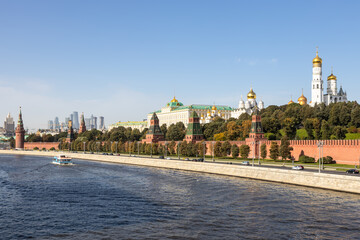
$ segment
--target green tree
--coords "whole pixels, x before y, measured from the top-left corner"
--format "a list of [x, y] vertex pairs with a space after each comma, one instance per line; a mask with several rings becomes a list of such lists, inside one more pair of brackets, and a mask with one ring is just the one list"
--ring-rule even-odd
[[306, 119], [304, 125], [306, 131], [308, 135], [308, 139], [314, 139], [314, 133], [313, 135], [314, 129], [313, 120], [311, 119]]
[[223, 141], [221, 148], [222, 156], [225, 157], [229, 155], [230, 155], [231, 151], [231, 143], [230, 145], [229, 141], [225, 141], [224, 143]]
[[274, 160], [278, 159], [279, 155], [279, 147], [277, 143], [278, 142], [271, 142], [270, 149], [270, 158]]
[[191, 156], [196, 156], [197, 152], [197, 150], [195, 144], [193, 142], [189, 142], [187, 145], [186, 150], [186, 156], [193, 157]]
[[241, 158], [244, 159], [248, 158], [250, 151], [250, 147], [248, 145], [244, 144], [242, 145], [241, 145], [239, 149]]
[[290, 139], [295, 139], [296, 135], [296, 120], [293, 116], [292, 118], [285, 118], [283, 122], [284, 130], [286, 136]]
[[321, 123], [319, 119], [318, 118], [314, 118], [312, 122], [313, 122], [314, 132], [314, 138], [319, 140], [320, 138], [321, 140]]
[[326, 140], [329, 139], [330, 139], [331, 133], [330, 127], [327, 121], [325, 120], [323, 120], [321, 126], [321, 133], [322, 139]]
[[336, 139], [345, 139], [346, 137], [346, 132], [347, 132], [345, 128], [340, 126], [336, 126], [335, 128], [334, 126], [333, 132], [336, 137]]
[[351, 121], [350, 121], [352, 126], [356, 126], [354, 127], [359, 128], [360, 126], [360, 106], [356, 106], [352, 109], [351, 114]]
[[235, 144], [233, 144], [231, 148], [232, 157], [235, 159], [239, 156], [239, 147]]
[[279, 152], [282, 159], [283, 160], [285, 165], [285, 160], [287, 159], [291, 160], [291, 151], [294, 149], [290, 146], [290, 142], [287, 136], [284, 136], [281, 140], [280, 151], [281, 152]]
[[162, 133], [163, 133], [164, 136], [166, 136], [167, 130], [167, 125], [166, 124], [162, 124], [160, 128]]
[[168, 129], [166, 133], [166, 139], [169, 140], [178, 141], [182, 141], [184, 139], [185, 135], [185, 128], [183, 124], [178, 124], [178, 122], [175, 126], [175, 124], [171, 124]]
[[186, 156], [187, 154], [187, 143], [186, 141], [182, 141], [180, 144], [179, 150], [181, 155], [182, 155]]
[[261, 146], [260, 152], [262, 160], [263, 159], [265, 159], [267, 155], [267, 150], [266, 145], [264, 142]]
[[215, 157], [221, 157], [222, 155], [222, 151], [221, 146], [222, 146], [221, 142], [217, 141], [215, 144], [214, 149], [214, 153]]

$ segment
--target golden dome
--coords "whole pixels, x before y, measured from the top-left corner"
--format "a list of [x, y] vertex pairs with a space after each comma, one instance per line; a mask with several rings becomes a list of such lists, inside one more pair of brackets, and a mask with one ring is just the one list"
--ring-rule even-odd
[[307, 103], [307, 98], [302, 94], [298, 99], [298, 103], [301, 105], [306, 105]]
[[292, 101], [292, 98], [288, 103], [289, 106], [291, 104], [295, 102]]
[[256, 95], [253, 90], [252, 87], [247, 95], [247, 98], [250, 99], [256, 99]]
[[170, 101], [173, 102], [178, 102], [178, 101], [175, 97], [174, 95], [174, 98]]
[[217, 110], [217, 107], [214, 105], [213, 104], [212, 110]]
[[337, 80], [337, 77], [335, 75], [331, 74], [332, 75], [329, 75], [327, 79], [330, 80]]
[[321, 65], [322, 64], [322, 60], [318, 55], [318, 49], [316, 52], [316, 56], [313, 60], [313, 64], [320, 64]]
[[209, 108], [207, 112], [209, 115], [211, 113]]

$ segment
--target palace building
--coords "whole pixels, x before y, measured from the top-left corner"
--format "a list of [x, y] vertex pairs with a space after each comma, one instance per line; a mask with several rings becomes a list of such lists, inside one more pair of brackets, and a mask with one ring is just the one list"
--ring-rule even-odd
[[[169, 126], [178, 122], [183, 122], [186, 128], [187, 127], [191, 113], [195, 111], [200, 118], [200, 123], [208, 123], [218, 116], [225, 119], [229, 119], [233, 110], [230, 106], [216, 105], [202, 105], [194, 104], [185, 106], [174, 97], [166, 106], [155, 112], [159, 120], [159, 125], [165, 124]], [[148, 121], [148, 126], [150, 126], [150, 121], [152, 116], [154, 112], [150, 112], [147, 117]]]
[[247, 95], [247, 101], [244, 102], [241, 96], [241, 100], [239, 102], [239, 104], [238, 108], [233, 110], [231, 114], [231, 117], [236, 118], [238, 118], [241, 114], [246, 113], [250, 115], [253, 113], [256, 108], [260, 110], [264, 108], [264, 102], [260, 100], [258, 104], [256, 100], [256, 95], [252, 88], [251, 88], [248, 94]]

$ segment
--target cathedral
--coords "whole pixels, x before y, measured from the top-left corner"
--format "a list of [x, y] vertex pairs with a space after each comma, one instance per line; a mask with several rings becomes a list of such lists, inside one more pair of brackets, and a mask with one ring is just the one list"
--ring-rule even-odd
[[239, 102], [239, 106], [231, 112], [231, 117], [236, 118], [238, 118], [241, 114], [246, 113], [250, 115], [253, 113], [256, 108], [257, 108], [260, 110], [264, 108], [264, 102], [260, 100], [258, 104], [256, 100], [256, 95], [252, 88], [251, 88], [248, 94], [247, 95], [247, 101], [244, 102], [241, 96], [241, 100]]

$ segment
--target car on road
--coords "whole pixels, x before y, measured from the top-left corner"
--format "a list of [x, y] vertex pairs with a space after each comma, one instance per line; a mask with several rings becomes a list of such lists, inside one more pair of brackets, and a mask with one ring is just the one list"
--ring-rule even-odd
[[250, 162], [248, 161], [244, 161], [240, 164], [245, 165], [250, 165]]
[[301, 165], [296, 165], [298, 166], [293, 166], [292, 169], [295, 170], [304, 170], [304, 167]]
[[350, 169], [345, 172], [348, 174], [359, 174], [359, 170], [355, 169]]
[[159, 159], [164, 159], [164, 156], [159, 156]]
[[189, 161], [189, 158], [185, 158], [184, 160]]
[[167, 160], [171, 160], [171, 158], [169, 157], [166, 158]]

